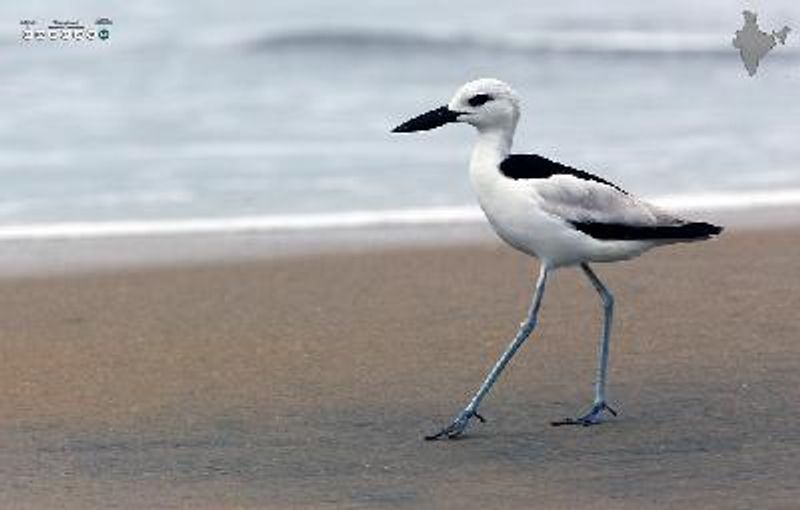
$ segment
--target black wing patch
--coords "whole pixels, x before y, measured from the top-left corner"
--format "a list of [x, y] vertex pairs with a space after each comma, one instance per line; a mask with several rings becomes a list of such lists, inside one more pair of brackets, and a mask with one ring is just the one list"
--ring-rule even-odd
[[639, 226], [626, 224], [570, 221], [570, 222], [578, 231], [600, 240], [674, 240], [707, 238], [720, 233], [724, 229], [719, 226], [704, 222], [690, 222], [677, 225], [661, 226]]
[[598, 182], [609, 186], [627, 195], [627, 192], [614, 184], [602, 178], [587, 172], [576, 169], [534, 154], [514, 154], [507, 157], [500, 163], [500, 172], [507, 177], [515, 180], [526, 179], [545, 179], [555, 175], [571, 175], [584, 180]]

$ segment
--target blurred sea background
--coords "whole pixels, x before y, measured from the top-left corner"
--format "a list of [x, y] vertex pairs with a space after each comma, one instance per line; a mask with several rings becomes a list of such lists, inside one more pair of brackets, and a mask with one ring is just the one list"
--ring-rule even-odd
[[[523, 97], [523, 111], [514, 151], [538, 153], [604, 176], [639, 195], [689, 207], [739, 206], [800, 201], [800, 4], [795, 0], [761, 2], [701, 1], [534, 2], [309, 0], [224, 3], [207, 1], [77, 1], [68, 4], [39, 1], [1, 3], [0, 104], [0, 233], [48, 232], [70, 223], [74, 233], [105, 225], [108, 232], [134, 224], [144, 229], [205, 219], [221, 229], [249, 219], [263, 227], [331, 225], [346, 217], [378, 218], [410, 210], [409, 222], [446, 214], [471, 216], [477, 211], [466, 174], [473, 129], [460, 125], [418, 136], [390, 135], [390, 128], [410, 117], [447, 102], [457, 87], [475, 77], [493, 76], [511, 83]], [[731, 42], [746, 7], [758, 12], [761, 28], [769, 32], [787, 25], [795, 30], [764, 59], [755, 78], [749, 78]], [[109, 40], [86, 42], [21, 41], [21, 19], [77, 19], [91, 25], [99, 17], [112, 18]]]

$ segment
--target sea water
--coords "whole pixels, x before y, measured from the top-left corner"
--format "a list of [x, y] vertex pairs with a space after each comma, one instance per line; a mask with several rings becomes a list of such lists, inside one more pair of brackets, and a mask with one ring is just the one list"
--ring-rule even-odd
[[[0, 4], [3, 29], [0, 33], [0, 226], [10, 238], [65, 230], [72, 232], [175, 230], [200, 225], [281, 228], [381, 222], [381, 218], [411, 218], [408, 222], [477, 217], [466, 171], [474, 131], [466, 126], [452, 126], [428, 133], [394, 136], [389, 129], [408, 118], [447, 102], [457, 87], [467, 80], [491, 75], [509, 82], [524, 99], [515, 152], [534, 152], [603, 176], [631, 192], [666, 203], [701, 207], [800, 202], [800, 2], [785, 0], [753, 4], [724, 1], [517, 2], [507, 1], [271, 1], [240, 3], [197, 1], [111, 3], [82, 0], [59, 6], [21, 2]], [[731, 42], [746, 7], [757, 11], [764, 31], [794, 27], [785, 44], [765, 57], [755, 77], [748, 76]], [[101, 41], [21, 41], [19, 20], [78, 19], [90, 25], [99, 17], [110, 17], [109, 38]]]

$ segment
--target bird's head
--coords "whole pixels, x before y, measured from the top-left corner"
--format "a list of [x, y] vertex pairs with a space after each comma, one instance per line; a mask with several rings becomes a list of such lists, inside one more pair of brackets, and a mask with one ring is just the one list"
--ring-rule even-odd
[[499, 80], [491, 78], [484, 78], [469, 82], [460, 87], [448, 104], [415, 117], [391, 130], [400, 133], [430, 130], [444, 125], [448, 123], [459, 122], [471, 124], [480, 131], [487, 131], [495, 129], [513, 131], [519, 118], [519, 99], [516, 93], [510, 86]]

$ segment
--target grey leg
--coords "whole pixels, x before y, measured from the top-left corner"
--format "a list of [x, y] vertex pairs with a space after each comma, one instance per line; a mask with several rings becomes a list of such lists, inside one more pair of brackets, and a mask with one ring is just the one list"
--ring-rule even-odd
[[616, 417], [617, 413], [607, 405], [605, 391], [607, 376], [611, 327], [613, 318], [614, 299], [611, 293], [587, 264], [583, 262], [580, 266], [600, 296], [602, 301], [604, 312], [604, 319], [601, 339], [598, 351], [598, 364], [596, 377], [594, 402], [588, 413], [575, 419], [571, 418], [551, 423], [555, 426], [566, 425], [580, 425], [587, 426], [600, 423], [603, 411], [607, 411]]
[[466, 407], [455, 419], [451, 424], [435, 434], [425, 437], [426, 440], [434, 440], [444, 438], [454, 438], [460, 436], [467, 428], [472, 417], [477, 418], [481, 421], [485, 421], [477, 412], [478, 407], [510, 360], [536, 327], [537, 318], [550, 268], [542, 264], [526, 320], [522, 322], [514, 339], [498, 360], [471, 401]]

